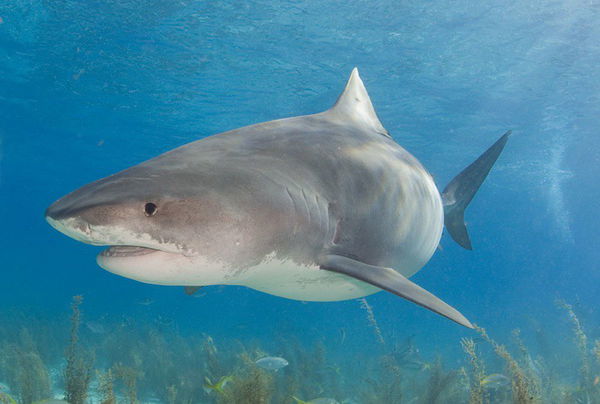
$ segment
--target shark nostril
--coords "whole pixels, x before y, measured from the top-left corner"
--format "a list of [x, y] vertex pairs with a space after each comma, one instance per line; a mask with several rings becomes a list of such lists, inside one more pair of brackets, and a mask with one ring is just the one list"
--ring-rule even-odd
[[156, 212], [158, 208], [157, 208], [156, 204], [149, 202], [150, 203], [146, 203], [144, 209], [145, 215], [149, 217], [154, 215]]

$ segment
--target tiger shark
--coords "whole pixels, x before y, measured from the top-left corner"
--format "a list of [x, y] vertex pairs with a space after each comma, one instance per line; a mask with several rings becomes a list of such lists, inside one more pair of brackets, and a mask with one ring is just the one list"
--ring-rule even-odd
[[426, 264], [437, 248], [445, 225], [452, 238], [466, 249], [472, 248], [464, 221], [464, 211], [504, 148], [510, 132], [505, 134], [473, 163], [464, 170], [440, 193], [431, 175], [416, 158], [395, 142], [378, 118], [358, 71], [354, 68], [344, 90], [333, 107], [324, 112], [261, 123], [207, 137], [182, 146], [120, 172], [88, 184], [61, 198], [45, 211], [50, 226], [79, 241], [98, 246], [110, 246], [97, 256], [97, 265], [115, 274], [150, 284], [185, 286], [189, 292], [206, 285], [241, 285], [277, 296], [306, 301], [337, 301], [367, 296], [383, 289], [429, 309], [467, 327], [473, 326], [460, 312], [408, 279]]

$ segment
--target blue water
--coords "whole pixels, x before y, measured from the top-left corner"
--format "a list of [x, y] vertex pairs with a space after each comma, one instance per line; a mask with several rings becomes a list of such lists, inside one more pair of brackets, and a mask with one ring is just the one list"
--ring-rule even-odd
[[[557, 297], [573, 304], [591, 340], [599, 338], [600, 228], [600, 136], [600, 5], [597, 1], [495, 2], [445, 1], [286, 1], [214, 2], [162, 0], [51, 1], [5, 0], [0, 5], [0, 311], [14, 310], [54, 318], [68, 315], [71, 296], [83, 294], [86, 319], [113, 319], [128, 315], [150, 321], [167, 317], [184, 334], [205, 333], [219, 339], [257, 340], [269, 348], [274, 335], [297, 338], [307, 344], [322, 340], [332, 356], [368, 356], [381, 349], [359, 302], [308, 303], [286, 300], [240, 287], [209, 287], [199, 299], [184, 295], [181, 288], [146, 285], [113, 275], [95, 266], [97, 248], [79, 243], [54, 231], [42, 217], [48, 204], [80, 186], [188, 142], [223, 131], [268, 120], [323, 111], [333, 105], [354, 65], [358, 67], [380, 118], [395, 140], [417, 157], [433, 175], [440, 188], [509, 128], [515, 134], [466, 214], [475, 251], [464, 251], [445, 235], [435, 256], [412, 280], [454, 306], [501, 341], [508, 341], [512, 328], [522, 328], [525, 341], [533, 340], [532, 330], [541, 325], [560, 340], [570, 341], [568, 317], [554, 305]], [[424, 358], [442, 354], [453, 367], [465, 365], [459, 338], [477, 334], [383, 291], [368, 298], [386, 341], [401, 341], [414, 334]], [[148, 307], [136, 303], [143, 299], [154, 300]], [[341, 329], [347, 334], [344, 344], [339, 343]]]

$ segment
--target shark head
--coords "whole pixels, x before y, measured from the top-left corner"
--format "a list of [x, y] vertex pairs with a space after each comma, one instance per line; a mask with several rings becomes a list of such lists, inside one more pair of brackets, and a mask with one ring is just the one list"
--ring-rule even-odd
[[140, 281], [155, 284], [202, 285], [217, 283], [226, 283], [227, 272], [226, 263], [232, 252], [231, 246], [239, 243], [241, 235], [235, 229], [240, 219], [240, 210], [228, 209], [216, 193], [175, 166], [164, 166], [150, 161], [84, 186], [56, 201], [46, 210], [45, 217], [51, 226], [70, 237], [85, 243], [108, 247], [97, 256], [97, 262], [103, 268], [116, 274]]

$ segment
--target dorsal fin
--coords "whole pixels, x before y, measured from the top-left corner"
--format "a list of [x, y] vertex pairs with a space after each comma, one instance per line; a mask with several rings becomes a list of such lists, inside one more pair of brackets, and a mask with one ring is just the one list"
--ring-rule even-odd
[[357, 68], [354, 68], [344, 90], [332, 108], [325, 112], [327, 114], [337, 119], [349, 120], [389, 137], [388, 133], [379, 120], [376, 114], [366, 89], [359, 75]]

